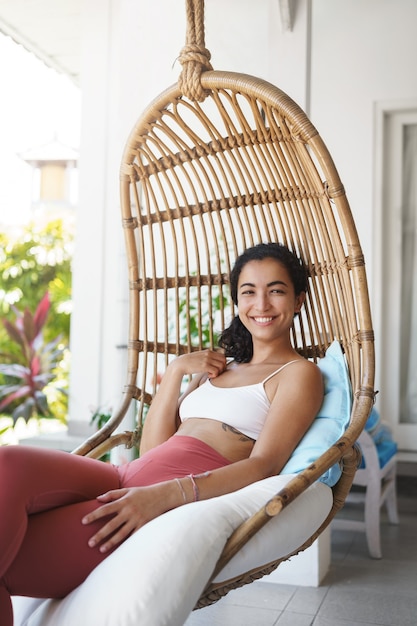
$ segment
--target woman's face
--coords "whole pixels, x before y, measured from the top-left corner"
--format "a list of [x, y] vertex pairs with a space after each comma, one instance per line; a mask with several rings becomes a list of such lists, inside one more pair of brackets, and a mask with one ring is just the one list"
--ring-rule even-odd
[[238, 312], [240, 320], [253, 336], [270, 340], [288, 331], [292, 324], [295, 313], [299, 312], [305, 298], [304, 291], [296, 297], [294, 287], [286, 267], [278, 261], [272, 258], [266, 258], [262, 260], [249, 261], [242, 269], [238, 281], [237, 297], [238, 301]]

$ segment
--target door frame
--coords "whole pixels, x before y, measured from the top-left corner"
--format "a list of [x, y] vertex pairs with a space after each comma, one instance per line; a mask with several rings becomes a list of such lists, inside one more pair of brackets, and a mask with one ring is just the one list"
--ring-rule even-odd
[[393, 332], [400, 327], [400, 283], [398, 276], [400, 272], [401, 232], [399, 226], [401, 222], [402, 154], [404, 127], [410, 124], [417, 124], [417, 100], [401, 100], [376, 103], [374, 112], [375, 128], [374, 157], [375, 168], [374, 181], [374, 211], [373, 220], [374, 226], [373, 243], [374, 255], [373, 259], [374, 275], [374, 305], [373, 316], [375, 332], [377, 365], [376, 370], [376, 389], [382, 391], [377, 397], [377, 403], [383, 420], [389, 424], [400, 449], [417, 455], [417, 424], [400, 424], [400, 393], [399, 376], [400, 342], [395, 340]]

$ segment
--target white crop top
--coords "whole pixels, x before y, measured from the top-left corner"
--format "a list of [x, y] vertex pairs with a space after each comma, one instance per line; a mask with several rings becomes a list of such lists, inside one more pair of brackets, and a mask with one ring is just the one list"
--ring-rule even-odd
[[296, 359], [285, 364], [271, 374], [260, 383], [245, 386], [226, 388], [216, 387], [209, 379], [187, 395], [180, 404], [179, 415], [182, 423], [191, 418], [205, 418], [220, 421], [229, 425], [252, 439], [257, 439], [264, 425], [270, 404], [264, 388], [265, 383], [284, 368], [298, 360]]

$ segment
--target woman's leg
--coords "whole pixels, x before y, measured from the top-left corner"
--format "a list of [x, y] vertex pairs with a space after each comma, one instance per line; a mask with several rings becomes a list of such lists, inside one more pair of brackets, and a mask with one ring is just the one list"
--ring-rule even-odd
[[82, 580], [103, 557], [99, 551], [88, 547], [87, 540], [94, 532], [92, 525], [86, 527], [81, 524], [81, 518], [88, 511], [100, 505], [95, 499], [98, 494], [120, 486], [117, 470], [114, 466], [83, 457], [62, 452], [22, 446], [11, 446], [0, 448], [0, 615], [6, 615], [9, 610], [8, 594], [37, 595], [48, 597], [56, 594], [50, 593], [43, 594], [43, 589], [67, 592]]
[[[87, 541], [106, 520], [85, 526], [81, 524], [82, 516], [100, 505], [95, 499], [98, 494], [121, 487], [147, 485], [192, 473], [199, 473], [229, 464], [227, 460], [206, 444], [192, 437], [174, 436], [167, 442], [149, 452], [139, 459], [117, 469], [104, 463], [64, 453], [25, 448], [18, 446], [14, 447], [14, 451], [0, 456], [0, 511], [7, 509], [9, 499], [15, 513], [8, 512], [5, 520], [0, 519], [0, 616], [7, 615], [9, 595], [25, 595], [37, 597], [62, 597], [82, 582], [86, 577], [108, 554], [102, 555], [97, 548], [88, 548]], [[9, 566], [5, 568], [3, 552], [9, 541], [15, 546], [8, 556]], [[5, 621], [3, 626], [9, 626], [13, 623]]]

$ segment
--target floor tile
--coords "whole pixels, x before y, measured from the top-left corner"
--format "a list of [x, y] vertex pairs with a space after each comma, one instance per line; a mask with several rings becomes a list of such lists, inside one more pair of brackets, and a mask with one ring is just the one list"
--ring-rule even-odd
[[299, 588], [291, 585], [280, 585], [268, 583], [264, 583], [260, 581], [242, 587], [232, 591], [220, 601], [229, 604], [237, 604], [242, 606], [251, 607], [251, 606], [282, 610], [286, 608], [294, 595]]
[[[376, 626], [374, 622], [355, 621], [350, 618], [347, 620], [343, 620], [332, 618], [328, 618], [321, 616], [317, 616], [313, 622], [311, 626]], [[403, 626], [399, 623], [390, 625], [393, 626]]]
[[230, 604], [219, 604], [224, 601], [222, 599], [220, 603], [194, 611], [185, 622], [185, 626], [275, 626], [281, 611], [273, 610], [269, 610], [264, 608]]
[[324, 586], [319, 587], [299, 587], [293, 595], [286, 608], [286, 611], [310, 615], [315, 615], [319, 609], [328, 591], [328, 587]]
[[380, 626], [416, 626], [417, 604], [417, 598], [405, 597], [401, 595], [398, 589], [392, 589], [390, 594], [386, 591], [379, 591], [356, 587], [337, 587], [331, 588], [318, 612], [319, 617], [327, 618], [334, 625], [338, 619], [343, 623], [376, 624]]
[[289, 611], [284, 611], [278, 619], [275, 626], [312, 626], [314, 621], [314, 616], [300, 613], [297, 613]]

